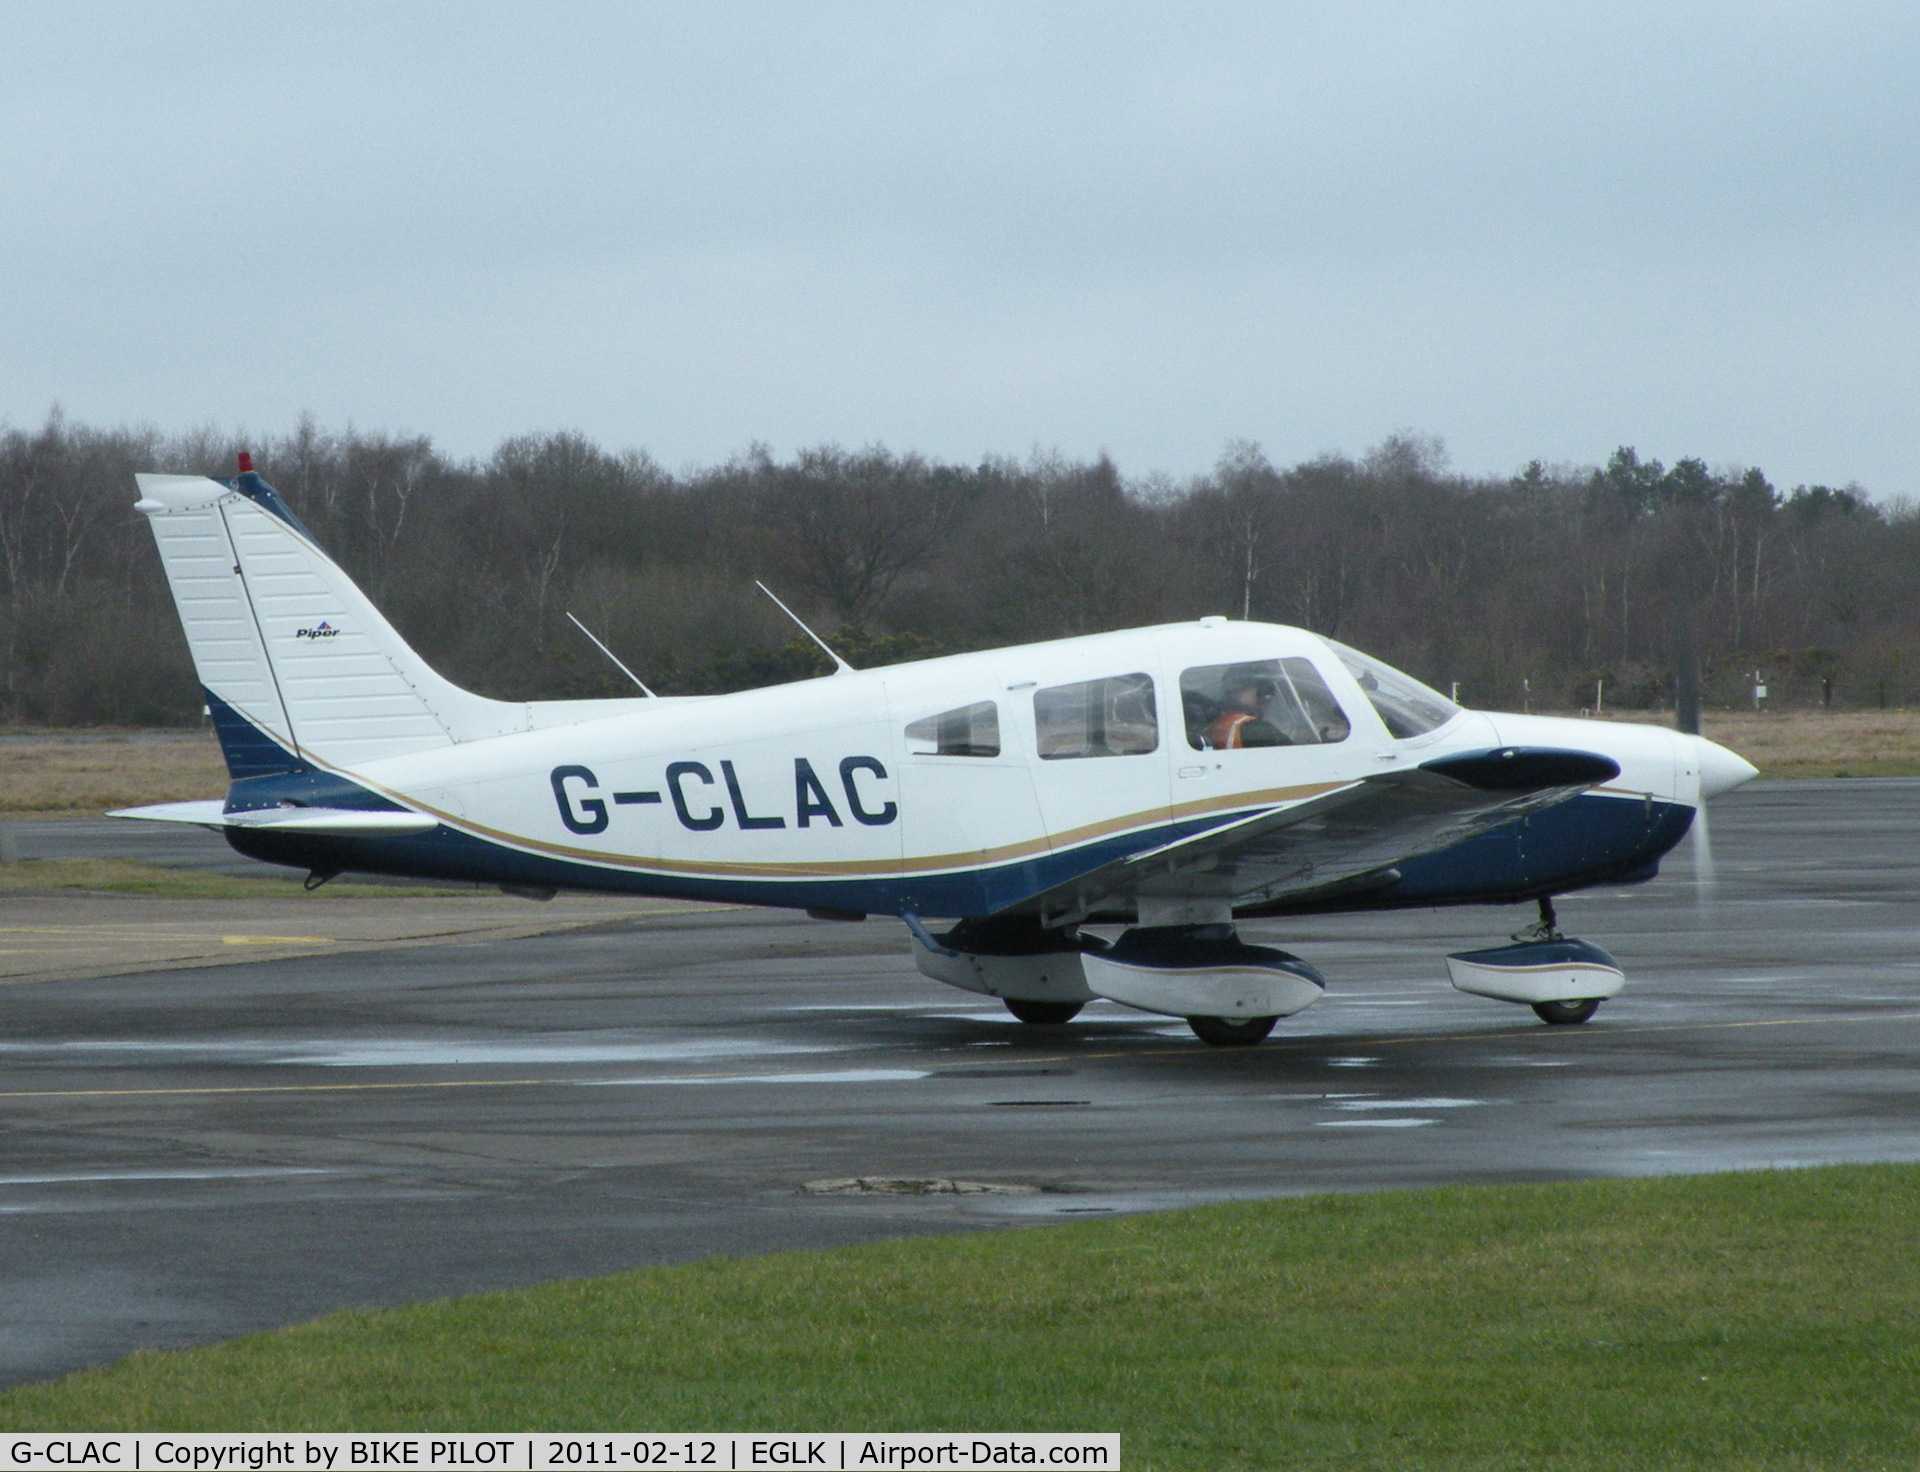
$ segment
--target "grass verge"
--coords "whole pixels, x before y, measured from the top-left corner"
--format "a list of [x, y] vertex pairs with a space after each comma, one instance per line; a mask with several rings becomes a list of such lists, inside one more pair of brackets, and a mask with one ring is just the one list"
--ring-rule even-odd
[[1920, 776], [1920, 713], [1902, 710], [1872, 711], [1706, 712], [1703, 719], [1704, 734], [1734, 750], [1759, 767], [1764, 778]]
[[[70, 890], [126, 893], [168, 898], [207, 899], [286, 899], [299, 896], [299, 876], [247, 878], [118, 859], [39, 859], [0, 864], [0, 894]], [[316, 895], [329, 898], [414, 898], [473, 894], [473, 888], [447, 888], [338, 880], [323, 886]]]
[[223, 797], [229, 781], [216, 739], [207, 730], [133, 731], [48, 731], [6, 733], [0, 741], [0, 816], [96, 816], [108, 809], [151, 803]]
[[349, 1313], [203, 1350], [138, 1354], [113, 1366], [0, 1396], [0, 1429], [445, 1429], [1120, 1430], [1129, 1468], [1709, 1468], [1913, 1466], [1920, 1457], [1920, 1167], [1885, 1166], [1305, 1198], [1208, 1208], [1096, 1223], [681, 1266], [386, 1311]]

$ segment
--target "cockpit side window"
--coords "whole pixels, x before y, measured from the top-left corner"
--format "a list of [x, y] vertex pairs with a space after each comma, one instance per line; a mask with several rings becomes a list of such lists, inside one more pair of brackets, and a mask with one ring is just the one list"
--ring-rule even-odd
[[1460, 712], [1460, 707], [1446, 697], [1396, 669], [1328, 638], [1326, 642], [1353, 676], [1391, 734], [1399, 740], [1420, 736], [1445, 724]]
[[997, 757], [1002, 750], [996, 702], [984, 701], [946, 711], [914, 721], [904, 729], [910, 755]]
[[1133, 673], [1037, 690], [1034, 695], [1037, 753], [1043, 761], [1150, 753], [1158, 748], [1157, 716], [1153, 680], [1147, 673]]
[[1294, 657], [1191, 668], [1181, 676], [1182, 705], [1189, 745], [1197, 750], [1324, 744], [1346, 740], [1352, 725], [1310, 660]]

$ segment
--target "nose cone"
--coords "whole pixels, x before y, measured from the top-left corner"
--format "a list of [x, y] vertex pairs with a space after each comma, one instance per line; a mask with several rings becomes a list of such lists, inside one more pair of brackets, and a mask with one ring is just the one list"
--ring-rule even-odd
[[1694, 737], [1700, 780], [1701, 800], [1708, 800], [1740, 786], [1758, 775], [1758, 769], [1737, 754], [1702, 737]]

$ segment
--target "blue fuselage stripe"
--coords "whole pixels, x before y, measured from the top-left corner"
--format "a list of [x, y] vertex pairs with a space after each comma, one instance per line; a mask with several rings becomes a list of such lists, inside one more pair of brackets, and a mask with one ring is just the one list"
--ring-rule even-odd
[[[1215, 826], [1215, 818], [1122, 835], [1061, 852], [994, 866], [936, 874], [771, 879], [684, 875], [599, 866], [521, 851], [445, 827], [423, 835], [391, 838], [345, 838], [228, 830], [234, 848], [264, 860], [307, 867], [588, 890], [718, 902], [948, 917], [983, 916], [1003, 910], [1118, 858]], [[1401, 863], [1399, 880], [1358, 894], [1273, 902], [1263, 912], [1318, 912], [1512, 901], [1594, 885], [1647, 878], [1690, 827], [1694, 811], [1686, 805], [1625, 800], [1588, 794], [1433, 854]]]

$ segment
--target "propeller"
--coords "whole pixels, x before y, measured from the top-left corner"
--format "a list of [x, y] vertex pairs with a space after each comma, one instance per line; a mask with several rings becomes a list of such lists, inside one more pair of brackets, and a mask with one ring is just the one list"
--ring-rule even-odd
[[1704, 803], [1696, 810], [1690, 833], [1696, 908], [1703, 913], [1711, 906], [1717, 896], [1717, 880], [1707, 808]]
[[1693, 866], [1697, 908], [1703, 913], [1717, 896], [1717, 882], [1707, 805], [1709, 799], [1734, 789], [1758, 775], [1757, 769], [1743, 758], [1703, 737], [1694, 735], [1680, 739], [1690, 741], [1696, 792], [1695, 814], [1691, 828]]

